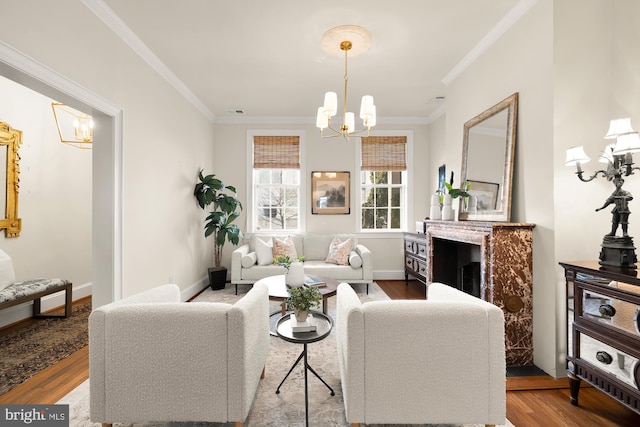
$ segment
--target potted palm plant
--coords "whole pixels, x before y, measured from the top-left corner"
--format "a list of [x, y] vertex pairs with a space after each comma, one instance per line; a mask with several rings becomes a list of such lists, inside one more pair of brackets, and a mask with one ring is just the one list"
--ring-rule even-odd
[[319, 303], [322, 298], [320, 291], [315, 286], [303, 286], [301, 287], [296, 287], [288, 289], [289, 295], [285, 302], [289, 308], [294, 310], [295, 317], [300, 322], [305, 322], [311, 308], [319, 307]]
[[199, 171], [199, 182], [195, 185], [194, 194], [202, 210], [211, 205], [213, 209], [205, 220], [204, 230], [205, 238], [213, 234], [214, 238], [214, 268], [209, 268], [209, 277], [211, 289], [217, 290], [225, 287], [227, 272], [227, 268], [221, 265], [222, 250], [227, 240], [235, 245], [239, 243], [242, 233], [238, 225], [233, 223], [240, 215], [242, 204], [236, 196], [236, 187], [226, 185], [213, 174], [203, 176], [203, 170]]

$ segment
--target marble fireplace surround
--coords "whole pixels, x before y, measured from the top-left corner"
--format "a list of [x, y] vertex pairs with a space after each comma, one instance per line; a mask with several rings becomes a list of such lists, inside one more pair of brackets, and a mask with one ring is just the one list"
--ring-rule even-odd
[[505, 317], [506, 353], [506, 366], [526, 366], [533, 365], [533, 305], [532, 254], [532, 237], [534, 224], [494, 222], [458, 221], [443, 221], [425, 220], [424, 227], [427, 242], [426, 283], [443, 282], [455, 287], [459, 287], [458, 271], [465, 262], [474, 261], [480, 263], [480, 297], [502, 309]]

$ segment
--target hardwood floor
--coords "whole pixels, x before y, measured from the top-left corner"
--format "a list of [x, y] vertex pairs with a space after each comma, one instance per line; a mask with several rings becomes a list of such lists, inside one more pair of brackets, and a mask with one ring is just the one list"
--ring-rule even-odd
[[[551, 426], [574, 427], [635, 427], [640, 425], [640, 416], [594, 388], [586, 386], [581, 389], [579, 397], [581, 406], [570, 405], [568, 383], [566, 379], [556, 379], [545, 375], [535, 377], [511, 377], [507, 379], [507, 418], [518, 427], [547, 427]], [[0, 404], [18, 403], [23, 404], [50, 404], [56, 402], [74, 388], [88, 378], [88, 348], [86, 347], [51, 367], [46, 369], [27, 381], [0, 397]], [[407, 285], [402, 281], [377, 280], [380, 287], [393, 299], [424, 299], [424, 286], [416, 281], [409, 281]]]

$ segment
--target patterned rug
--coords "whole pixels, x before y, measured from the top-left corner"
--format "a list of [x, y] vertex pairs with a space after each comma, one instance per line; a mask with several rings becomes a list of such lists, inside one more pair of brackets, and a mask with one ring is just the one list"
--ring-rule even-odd
[[[304, 374], [301, 364], [296, 367], [284, 383], [279, 394], [275, 394], [276, 389], [302, 350], [302, 346], [287, 342], [277, 337], [271, 337], [270, 351], [266, 364], [266, 375], [260, 384], [245, 426], [303, 426], [305, 417], [304, 392]], [[347, 426], [344, 411], [336, 351], [335, 333], [333, 331], [325, 340], [308, 345], [308, 358], [310, 366], [324, 379], [335, 392], [335, 396], [331, 396], [327, 387], [310, 373], [308, 378], [309, 392], [309, 426]], [[89, 420], [89, 381], [86, 381], [57, 403], [70, 405], [70, 427], [100, 427]], [[234, 287], [229, 286], [223, 290], [214, 291], [207, 289], [194, 300], [199, 302], [203, 301], [233, 303], [243, 296], [249, 289], [245, 286], [240, 286], [236, 297]], [[365, 291], [365, 285], [353, 285], [363, 303], [367, 301], [389, 299], [377, 284], [370, 284], [368, 296]], [[227, 427], [233, 424], [207, 423], [164, 423], [162, 424], [145, 424], [145, 427], [164, 427], [182, 425], [197, 427]], [[335, 296], [328, 299], [328, 314], [335, 319]], [[276, 312], [281, 305], [273, 301], [270, 312]], [[271, 318], [273, 325], [279, 316], [274, 314]], [[506, 426], [514, 427], [510, 422]]]
[[91, 302], [87, 300], [85, 304], [73, 308], [71, 318], [43, 318], [28, 326], [18, 329], [0, 337], [0, 395], [6, 393], [42, 370], [65, 358], [88, 344], [88, 317], [91, 311]]

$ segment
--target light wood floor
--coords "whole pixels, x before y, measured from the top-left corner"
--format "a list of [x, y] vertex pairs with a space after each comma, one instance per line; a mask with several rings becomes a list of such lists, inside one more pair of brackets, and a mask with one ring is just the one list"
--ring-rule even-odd
[[[599, 391], [588, 386], [581, 389], [579, 397], [581, 406], [570, 405], [567, 379], [556, 379], [547, 376], [510, 378], [507, 379], [507, 418], [518, 427], [547, 427], [551, 426], [582, 427], [611, 427], [615, 426], [632, 427], [640, 426], [640, 416]], [[85, 347], [62, 361], [47, 369], [0, 397], [0, 404], [50, 404], [56, 402], [88, 378], [88, 347]], [[424, 299], [424, 286], [415, 281], [409, 281], [407, 286], [403, 281], [376, 281], [392, 299]]]

